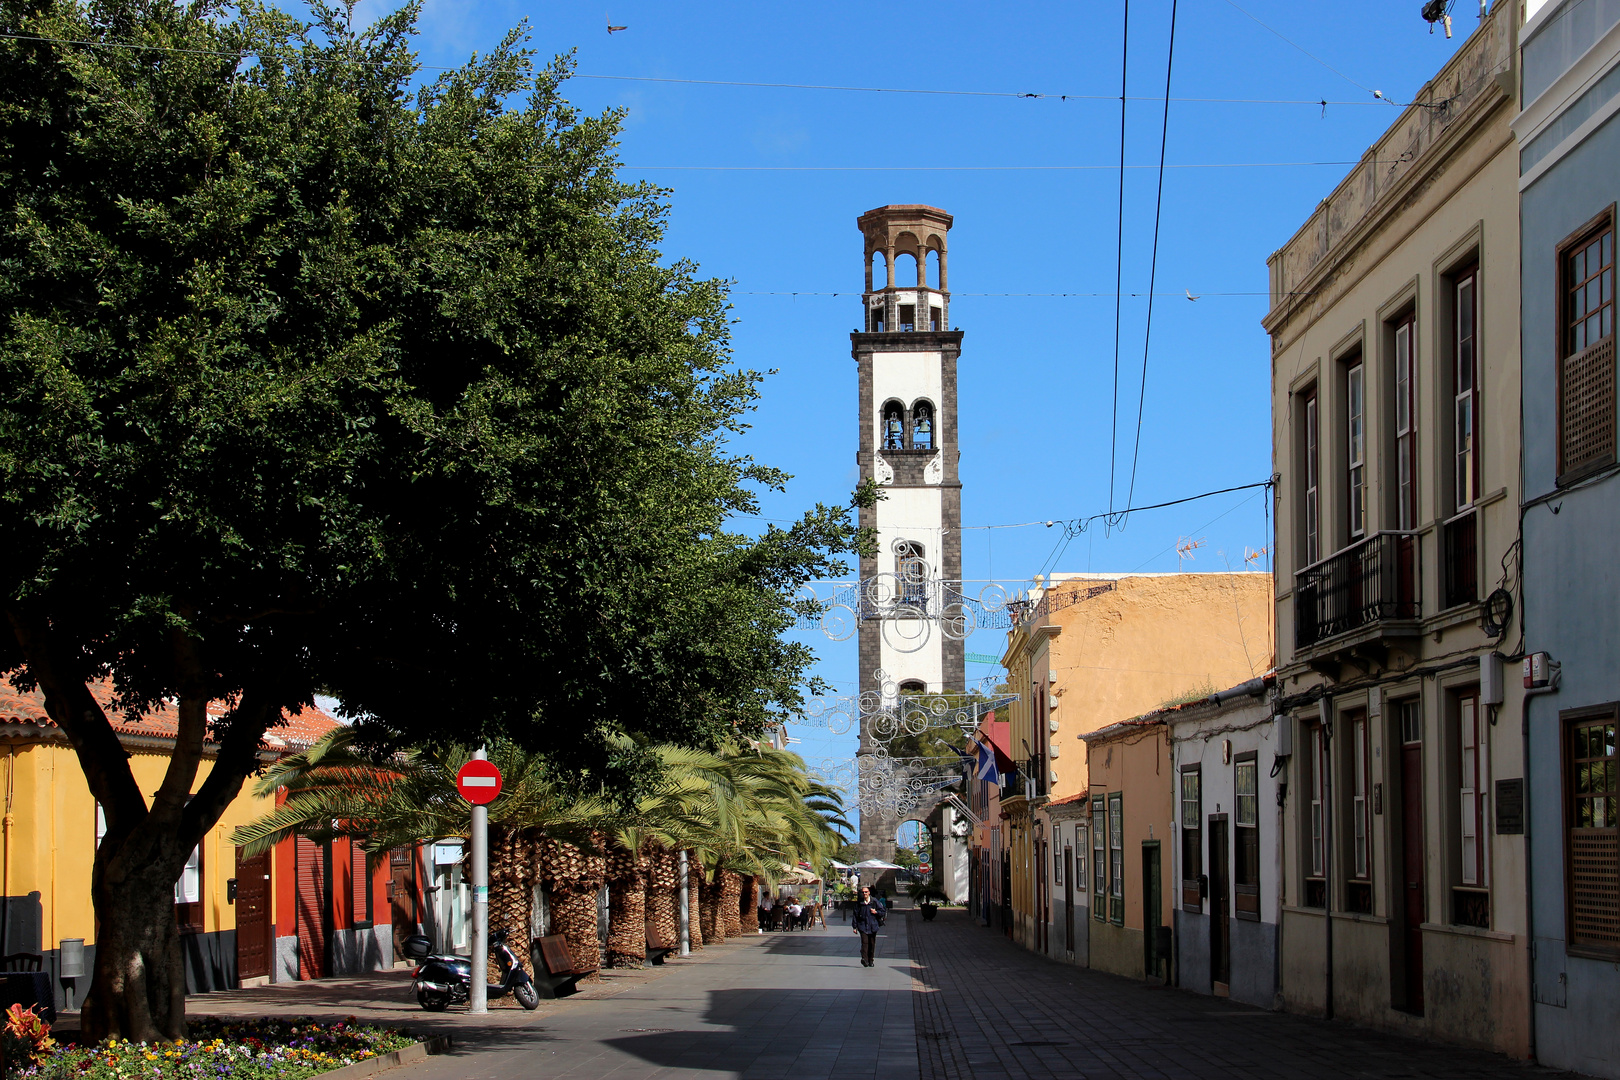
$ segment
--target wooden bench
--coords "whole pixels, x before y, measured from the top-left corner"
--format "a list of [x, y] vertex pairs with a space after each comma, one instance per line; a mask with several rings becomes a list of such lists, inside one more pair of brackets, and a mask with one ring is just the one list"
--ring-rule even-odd
[[535, 939], [531, 949], [531, 957], [534, 967], [533, 980], [537, 989], [543, 997], [556, 999], [570, 995], [576, 991], [579, 980], [595, 972], [596, 968], [582, 969], [576, 967], [563, 935], [552, 935]]
[[661, 966], [663, 965], [667, 956], [675, 950], [667, 947], [654, 947], [649, 945], [646, 949], [647, 959], [650, 964]]

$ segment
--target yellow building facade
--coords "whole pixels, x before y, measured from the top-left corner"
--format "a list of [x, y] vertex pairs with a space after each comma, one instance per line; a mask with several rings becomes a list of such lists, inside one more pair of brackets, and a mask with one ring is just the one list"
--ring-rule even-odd
[[1091, 851], [1089, 814], [1048, 812], [1047, 806], [1091, 791], [1083, 735], [1179, 700], [1202, 696], [1264, 674], [1273, 664], [1271, 576], [1257, 571], [1199, 574], [1055, 574], [1040, 580], [1019, 608], [1001, 661], [1008, 672], [1007, 687], [1019, 699], [1007, 708], [1009, 750], [1020, 766], [1013, 784], [1001, 793], [1002, 837], [1010, 856], [1013, 937], [1026, 947], [1073, 963], [1087, 963], [1086, 932], [1067, 929], [1089, 925], [1089, 861], [1078, 854]]

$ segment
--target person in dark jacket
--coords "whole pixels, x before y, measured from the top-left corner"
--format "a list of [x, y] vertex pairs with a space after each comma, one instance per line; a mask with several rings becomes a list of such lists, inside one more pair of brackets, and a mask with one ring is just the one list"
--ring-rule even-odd
[[861, 947], [862, 965], [868, 967], [874, 966], [876, 937], [886, 918], [886, 909], [880, 901], [872, 899], [870, 887], [862, 886], [860, 898], [855, 907], [852, 919], [853, 930], [861, 936]]

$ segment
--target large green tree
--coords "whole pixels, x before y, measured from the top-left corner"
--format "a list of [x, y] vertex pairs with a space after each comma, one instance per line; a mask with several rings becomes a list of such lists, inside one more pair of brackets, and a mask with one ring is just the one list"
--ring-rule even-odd
[[[315, 2], [311, 25], [249, 0], [227, 10], [209, 0], [0, 0], [0, 122], [0, 603], [0, 672], [41, 689], [108, 817], [91, 884], [100, 928], [85, 1033], [150, 1039], [184, 1032], [183, 983], [170, 891], [186, 856], [257, 767], [262, 735], [322, 689], [337, 694], [376, 741], [503, 736], [615, 790], [655, 771], [652, 742], [707, 745], [754, 732], [797, 705], [810, 654], [784, 638], [797, 586], [827, 572], [858, 537], [844, 508], [816, 508], [794, 527], [751, 538], [727, 533], [725, 521], [785, 477], [725, 449], [755, 400], [760, 376], [731, 362], [724, 286], [661, 252], [666, 195], [615, 176], [618, 115], [580, 116], [559, 94], [568, 64], [534, 67], [518, 33], [436, 81], [414, 85], [414, 4], [357, 31], [345, 11]], [[90, 683], [112, 679], [122, 709], [173, 708], [179, 735], [161, 787], [143, 794]], [[206, 702], [230, 704], [210, 725]]]

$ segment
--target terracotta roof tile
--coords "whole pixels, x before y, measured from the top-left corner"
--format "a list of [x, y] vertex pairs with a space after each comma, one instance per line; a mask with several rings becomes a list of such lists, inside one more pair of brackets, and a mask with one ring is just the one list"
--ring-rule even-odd
[[[146, 712], [132, 722], [114, 707], [111, 680], [102, 680], [90, 685], [92, 695], [106, 712], [115, 730], [122, 735], [172, 739], [176, 733], [177, 721], [175, 711], [167, 708]], [[305, 748], [339, 725], [338, 721], [317, 706], [308, 706], [299, 714], [283, 713], [285, 724], [270, 731], [264, 741], [267, 747], [274, 750]], [[57, 727], [45, 711], [42, 691], [24, 692], [16, 688], [8, 678], [0, 677], [0, 729], [8, 725]], [[222, 716], [228, 707], [222, 702], [211, 702], [207, 708], [211, 717]]]

